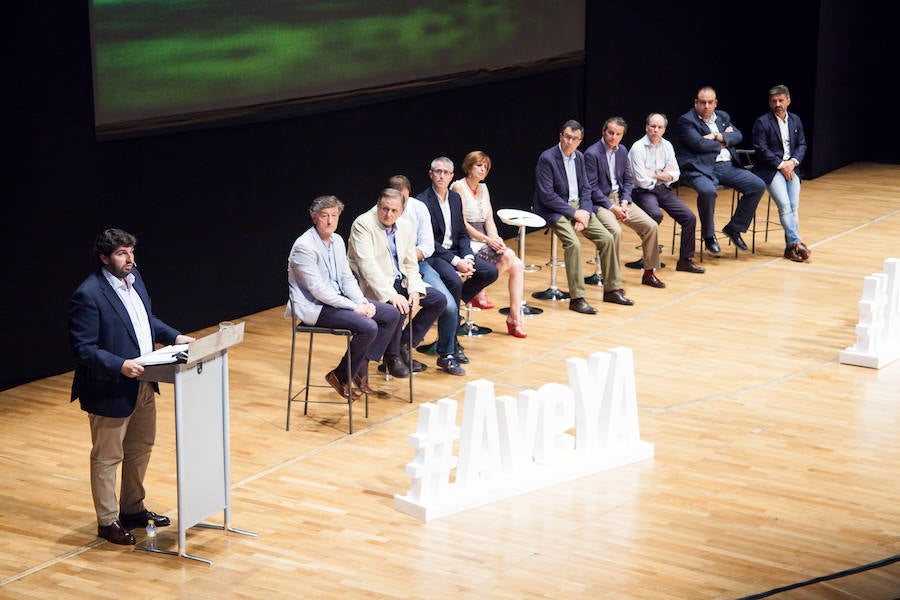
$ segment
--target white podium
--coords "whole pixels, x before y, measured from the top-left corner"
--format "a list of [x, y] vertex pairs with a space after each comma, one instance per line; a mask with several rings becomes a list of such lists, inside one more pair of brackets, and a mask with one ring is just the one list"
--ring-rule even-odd
[[[228, 371], [227, 348], [241, 342], [245, 325], [241, 323], [225, 330], [211, 334], [193, 342], [188, 347], [186, 362], [146, 366], [140, 380], [174, 383], [178, 512], [177, 516], [178, 536], [178, 552], [154, 549], [138, 546], [138, 550], [181, 556], [210, 564], [210, 560], [190, 555], [186, 551], [186, 531], [193, 526], [219, 529], [256, 537], [255, 533], [235, 529], [230, 526], [230, 465]], [[205, 519], [224, 510], [224, 526], [201, 523]]]

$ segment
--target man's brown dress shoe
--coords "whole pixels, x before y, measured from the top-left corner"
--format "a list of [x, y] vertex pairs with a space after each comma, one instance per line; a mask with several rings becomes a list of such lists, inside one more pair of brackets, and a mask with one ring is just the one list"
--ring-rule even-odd
[[597, 310], [589, 305], [584, 298], [574, 298], [570, 300], [569, 308], [570, 310], [584, 314], [596, 314]]
[[136, 541], [133, 535], [123, 527], [119, 520], [117, 520], [107, 526], [102, 526], [98, 525], [98, 536], [114, 544], [123, 545], [134, 545]]
[[616, 290], [605, 292], [603, 296], [603, 301], [628, 306], [635, 304], [633, 300], [627, 298], [624, 294], [624, 290], [619, 289]]
[[664, 288], [666, 287], [665, 283], [660, 280], [653, 272], [645, 272], [642, 277], [642, 284], [645, 285], [656, 288]]
[[374, 390], [371, 389], [368, 384], [368, 377], [364, 376], [356, 375], [353, 380], [355, 386], [364, 394], [374, 394]]
[[140, 512], [132, 514], [119, 514], [120, 522], [125, 529], [130, 530], [137, 528], [144, 528], [151, 519], [157, 527], [165, 527], [171, 524], [170, 519], [166, 516], [157, 514], [146, 509]]
[[676, 271], [686, 272], [700, 274], [705, 273], [705, 268], [695, 264], [691, 259], [679, 259], [676, 266]]
[[[330, 371], [325, 378], [326, 382], [330, 384], [338, 394], [347, 399], [350, 390], [348, 385], [340, 382], [335, 371]], [[355, 399], [361, 396], [361, 393], [354, 389], [352, 392], [352, 399]]]

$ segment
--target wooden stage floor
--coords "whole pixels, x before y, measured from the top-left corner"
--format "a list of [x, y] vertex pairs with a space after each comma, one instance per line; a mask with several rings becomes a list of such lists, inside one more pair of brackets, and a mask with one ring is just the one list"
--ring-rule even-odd
[[[900, 256], [900, 166], [855, 164], [803, 184], [801, 232], [814, 253], [808, 265], [786, 261], [780, 228], [736, 259], [724, 243], [721, 258], [706, 258], [704, 276], [675, 272], [670, 247], [672, 220], [662, 222], [666, 290], [640, 286], [640, 271], [624, 269], [625, 285], [635, 307], [602, 304], [600, 289], [589, 289], [588, 300], [601, 311], [595, 316], [576, 315], [561, 304], [531, 300], [530, 293], [548, 287], [549, 269], [525, 277], [529, 302], [546, 310], [528, 321], [527, 340], [506, 336], [501, 314], [480, 311], [475, 320], [496, 333], [463, 341], [471, 360], [466, 378], [436, 372], [433, 357], [422, 358], [431, 368], [415, 377], [415, 404], [407, 403], [406, 382], [371, 377], [377, 389], [366, 421], [357, 403], [354, 435], [348, 436], [345, 407], [313, 404], [308, 417], [295, 409], [290, 432], [284, 429], [290, 330], [280, 307], [232, 319], [246, 322], [245, 342], [230, 351], [232, 525], [259, 533], [258, 539], [197, 528], [188, 531], [188, 552], [213, 560], [212, 565], [115, 546], [98, 539], [88, 479], [90, 441], [86, 415], [68, 401], [71, 372], [0, 392], [0, 598], [142, 598], [570, 598], [657, 599], [739, 598], [893, 557], [900, 553], [900, 360], [878, 371], [839, 364], [837, 353], [854, 342], [863, 277], [882, 270], [883, 259]], [[622, 345], [633, 349], [642, 439], [655, 444], [655, 458], [424, 523], [395, 510], [392, 497], [410, 488], [404, 466], [414, 455], [407, 436], [415, 431], [418, 405], [447, 396], [462, 402], [467, 381], [492, 379], [499, 394], [514, 394], [553, 381], [566, 383], [564, 360]], [[158, 403], [158, 440], [147, 477], [149, 508], [177, 517], [172, 386], [164, 384]], [[876, 600], [900, 597], [900, 562], [781, 594], [775, 598], [846, 598]], [[338, 344], [321, 339], [313, 367], [319, 378], [337, 361]], [[528, 262], [547, 262], [549, 237], [536, 230], [527, 237]], [[621, 262], [638, 258], [634, 233], [624, 230]], [[160, 531], [160, 546], [175, 549], [178, 533], [171, 527]], [[497, 306], [506, 305], [505, 279], [488, 290]], [[726, 223], [730, 197], [722, 195], [717, 223]]]

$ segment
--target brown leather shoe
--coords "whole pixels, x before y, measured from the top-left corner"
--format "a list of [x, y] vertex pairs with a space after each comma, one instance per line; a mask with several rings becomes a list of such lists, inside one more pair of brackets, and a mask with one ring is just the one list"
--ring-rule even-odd
[[676, 266], [676, 271], [686, 272], [700, 274], [705, 273], [705, 268], [700, 266], [695, 263], [690, 259], [679, 259]]
[[98, 525], [98, 536], [114, 544], [123, 545], [134, 545], [136, 541], [133, 535], [123, 527], [120, 521], [116, 520], [111, 524], [107, 526], [102, 526]]
[[645, 285], [656, 288], [665, 288], [666, 284], [659, 279], [654, 272], [645, 272], [642, 277], [642, 284]]
[[624, 294], [624, 290], [620, 289], [605, 292], [603, 296], [603, 301], [628, 306], [633, 305], [634, 301], [627, 298]]
[[360, 376], [358, 375], [353, 378], [354, 385], [364, 394], [374, 394], [374, 390], [371, 389], [368, 384], [368, 376]]
[[574, 298], [570, 299], [569, 308], [570, 310], [584, 314], [596, 314], [597, 310], [588, 304], [584, 298]]
[[[333, 369], [325, 377], [326, 382], [331, 385], [338, 394], [345, 398], [347, 398], [350, 392], [349, 386], [340, 382], [336, 373]], [[361, 396], [362, 394], [356, 390], [352, 390], [352, 398], [355, 399]]]
[[803, 259], [800, 253], [798, 244], [793, 244], [785, 248], [784, 257], [796, 262], [803, 262]]
[[798, 253], [804, 261], [808, 260], [811, 254], [811, 252], [807, 246], [801, 241], [797, 243], [798, 249]]

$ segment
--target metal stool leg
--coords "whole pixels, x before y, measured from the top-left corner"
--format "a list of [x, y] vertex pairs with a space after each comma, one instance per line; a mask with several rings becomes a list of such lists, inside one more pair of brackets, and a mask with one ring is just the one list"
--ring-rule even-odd
[[[525, 264], [525, 225], [519, 226], [518, 245], [518, 255], [524, 266], [524, 272], [528, 273], [533, 272], [537, 272], [541, 270], [540, 265]], [[527, 305], [523, 299], [520, 309], [521, 316], [534, 316], [542, 313], [543, 309]], [[508, 315], [510, 311], [510, 307], [505, 307], [498, 310], [500, 314]]]
[[471, 306], [471, 302], [467, 302], [465, 307], [466, 309], [466, 317], [464, 323], [459, 328], [456, 335], [470, 337], [479, 337], [491, 333], [492, 329], [486, 327], [478, 326], [471, 318], [471, 313], [474, 309], [475, 311], [480, 310]]
[[584, 278], [585, 284], [588, 285], [603, 286], [602, 272], [600, 262], [600, 254], [598, 249], [594, 259], [588, 261], [589, 265], [592, 262], [595, 266], [595, 273], [588, 277]]
[[558, 259], [557, 248], [557, 236], [551, 229], [551, 257], [548, 264], [551, 269], [551, 280], [550, 287], [546, 290], [542, 292], [533, 292], [531, 296], [537, 299], [558, 301], [571, 298], [569, 293], [559, 290], [557, 286], [557, 270], [560, 263]]

